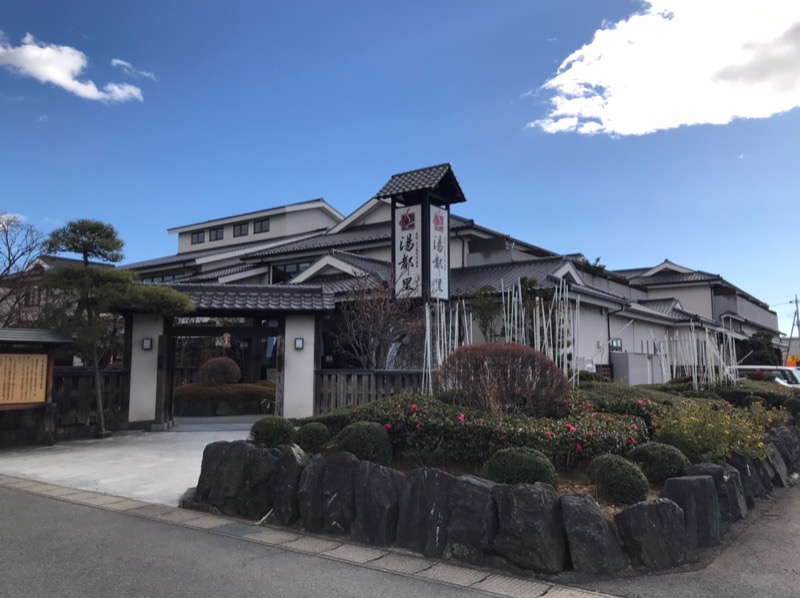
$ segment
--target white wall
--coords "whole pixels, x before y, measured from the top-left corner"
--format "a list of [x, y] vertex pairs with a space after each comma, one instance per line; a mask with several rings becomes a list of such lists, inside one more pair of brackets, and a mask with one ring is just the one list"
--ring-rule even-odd
[[[295, 316], [287, 315], [285, 325], [285, 343], [283, 416], [289, 418], [301, 418], [313, 415], [315, 371], [315, 315]], [[303, 338], [304, 346], [301, 350], [295, 349], [295, 338]]]
[[681, 303], [684, 309], [688, 311], [713, 320], [711, 286], [690, 287], [649, 288], [648, 292], [649, 298], [653, 299], [668, 298], [677, 298]]
[[[129, 422], [154, 421], [156, 413], [158, 342], [158, 337], [163, 334], [164, 326], [162, 316], [158, 315], [134, 314], [133, 318], [132, 333], [132, 351], [131, 358]], [[142, 338], [152, 338], [152, 348], [149, 352], [142, 349]]]
[[577, 359], [576, 364], [580, 367], [587, 361], [592, 360], [595, 365], [609, 363], [608, 357], [609, 351], [607, 345], [608, 338], [607, 309], [599, 306], [581, 303], [578, 328], [578, 336], [575, 353]]

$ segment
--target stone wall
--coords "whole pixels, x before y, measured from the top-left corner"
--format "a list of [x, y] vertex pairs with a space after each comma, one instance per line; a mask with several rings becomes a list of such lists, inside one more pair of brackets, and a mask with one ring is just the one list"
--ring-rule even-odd
[[553, 487], [543, 483], [504, 485], [474, 476], [455, 477], [437, 469], [421, 468], [405, 473], [358, 459], [348, 453], [308, 456], [297, 445], [280, 449], [260, 449], [244, 441], [212, 443], [205, 448], [198, 487], [188, 491], [180, 505], [257, 520], [271, 514], [280, 525], [300, 527], [310, 532], [352, 536], [355, 541], [380, 546], [397, 546], [429, 556], [462, 561], [466, 563], [554, 574], [568, 568], [594, 574], [608, 574], [630, 567], [659, 570], [691, 562], [695, 548], [719, 544], [729, 524], [745, 517], [755, 498], [766, 498], [774, 486], [788, 486], [800, 462], [800, 442], [790, 429], [780, 426], [767, 433], [769, 456], [761, 462], [737, 453], [726, 463], [692, 465], [684, 477], [668, 479], [658, 499], [629, 506], [617, 515], [613, 524], [605, 518], [591, 495], [558, 495]]

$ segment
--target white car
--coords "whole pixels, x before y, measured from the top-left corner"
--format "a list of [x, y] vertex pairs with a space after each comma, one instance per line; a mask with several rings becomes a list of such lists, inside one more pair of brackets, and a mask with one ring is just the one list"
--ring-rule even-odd
[[749, 372], [761, 371], [767, 373], [772, 377], [774, 381], [781, 385], [800, 389], [800, 371], [795, 368], [783, 366], [759, 365], [741, 365], [736, 367], [740, 376], [747, 376]]

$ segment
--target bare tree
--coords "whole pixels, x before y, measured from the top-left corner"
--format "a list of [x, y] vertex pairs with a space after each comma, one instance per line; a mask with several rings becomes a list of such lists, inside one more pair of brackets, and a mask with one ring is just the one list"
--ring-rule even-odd
[[336, 346], [340, 353], [353, 360], [357, 361], [362, 369], [382, 369], [386, 367], [387, 357], [392, 343], [416, 338], [420, 322], [418, 304], [411, 299], [393, 296], [393, 292], [390, 286], [375, 282], [375, 278], [365, 275], [356, 278], [351, 289], [338, 304], [338, 321], [336, 327]]
[[0, 210], [0, 327], [18, 325], [25, 321], [25, 313], [26, 303], [37, 303], [32, 300], [38, 291], [32, 280], [34, 274], [29, 268], [41, 253], [43, 237], [35, 228], [27, 224], [21, 216]]

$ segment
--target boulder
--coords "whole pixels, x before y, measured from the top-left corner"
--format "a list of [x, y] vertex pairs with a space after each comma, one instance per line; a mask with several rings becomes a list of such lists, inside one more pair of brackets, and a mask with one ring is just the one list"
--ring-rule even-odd
[[380, 546], [392, 546], [396, 537], [399, 511], [399, 498], [405, 483], [404, 475], [400, 472], [368, 461], [360, 461], [356, 470], [354, 482], [356, 517], [351, 526], [351, 535], [357, 541]]
[[743, 519], [747, 516], [747, 506], [739, 472], [729, 464], [702, 463], [688, 466], [685, 472], [687, 476], [699, 476], [708, 475], [713, 479], [719, 503], [722, 521], [728, 523]]
[[451, 511], [447, 534], [447, 545], [445, 557], [481, 565], [491, 552], [492, 542], [497, 529], [497, 515], [493, 497], [493, 489], [497, 483], [481, 478], [469, 475], [460, 477], [456, 480], [451, 494], [450, 507]]
[[794, 432], [787, 426], [776, 426], [769, 429], [765, 435], [764, 441], [775, 445], [784, 461], [789, 474], [800, 471], [800, 440]]
[[728, 457], [727, 462], [739, 472], [746, 503], [748, 508], [755, 508], [755, 498], [765, 499], [769, 497], [769, 492], [762, 484], [753, 459], [748, 456], [738, 452], [734, 452]]
[[656, 570], [682, 565], [690, 559], [692, 552], [692, 545], [686, 529], [683, 510], [671, 500], [660, 498], [653, 501], [635, 503], [616, 515], [615, 520], [626, 550], [635, 566]]
[[720, 509], [713, 477], [706, 475], [699, 476], [687, 476], [667, 479], [659, 497], [671, 500], [677, 504], [684, 512], [684, 520], [689, 538], [693, 546], [711, 546], [720, 544], [722, 540], [722, 531]]
[[293, 444], [280, 450], [281, 454], [277, 461], [276, 467], [272, 477], [272, 498], [274, 514], [278, 522], [283, 525], [292, 525], [300, 516], [298, 497], [298, 491], [303, 470], [310, 460], [299, 446]]
[[324, 527], [327, 532], [338, 534], [349, 533], [352, 522], [355, 518], [354, 476], [359, 460], [350, 452], [340, 452], [326, 458], [322, 485], [324, 501], [323, 512]]
[[766, 459], [754, 459], [755, 466], [755, 470], [760, 480], [763, 487], [770, 493], [774, 488], [773, 481], [776, 475], [776, 473], [771, 463]]
[[596, 501], [590, 495], [566, 495], [561, 497], [561, 505], [568, 546], [574, 570], [594, 574], [603, 574], [612, 573], [626, 568], [630, 563], [610, 523], [603, 515]]
[[323, 481], [326, 461], [321, 455], [315, 455], [308, 463], [302, 472], [298, 489], [298, 505], [303, 528], [310, 532], [316, 533], [324, 530], [324, 510], [325, 500], [323, 494]]
[[271, 484], [280, 453], [274, 449], [261, 449], [245, 441], [220, 441], [209, 444], [204, 450], [201, 471], [195, 496], [194, 502], [216, 508], [223, 514], [238, 515], [249, 518], [259, 519], [268, 513], [272, 507]]
[[779, 452], [778, 448], [773, 444], [766, 444], [767, 450], [768, 452], [765, 460], [770, 466], [773, 472], [772, 482], [775, 487], [789, 488], [791, 484], [789, 480], [789, 476], [785, 462]]
[[450, 515], [450, 501], [452, 489], [455, 483], [455, 478], [445, 472], [430, 468], [418, 468], [406, 474], [404, 487], [399, 499], [399, 514], [396, 541], [398, 546], [432, 557], [442, 557], [447, 543], [447, 532]]
[[533, 484], [498, 485], [493, 490], [498, 516], [498, 529], [493, 544], [494, 550], [519, 567], [543, 573], [555, 573], [563, 571], [566, 553], [566, 537], [559, 499], [554, 488], [548, 484], [537, 482]]

